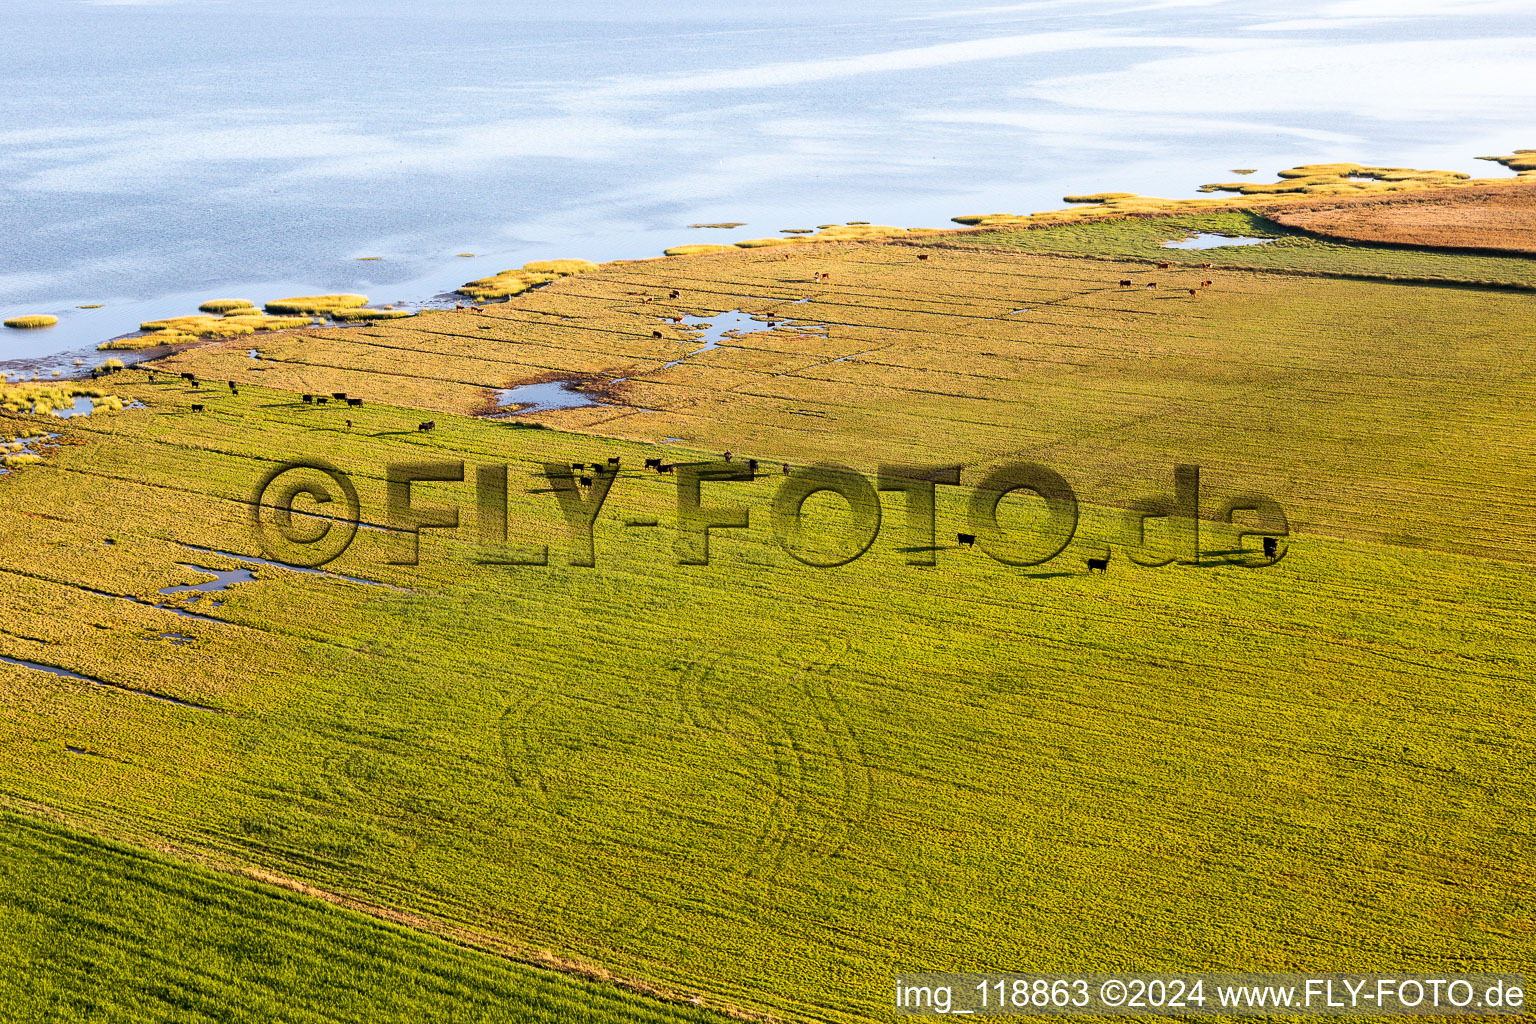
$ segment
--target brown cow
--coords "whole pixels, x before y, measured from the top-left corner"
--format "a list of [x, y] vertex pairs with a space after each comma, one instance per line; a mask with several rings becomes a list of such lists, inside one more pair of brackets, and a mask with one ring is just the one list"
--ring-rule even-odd
[[1156, 289], [1157, 287], [1156, 282], [1147, 282], [1149, 283], [1145, 286], [1149, 289]]
[[1197, 289], [1192, 288], [1188, 290], [1188, 294], [1192, 297], [1198, 297], [1199, 293]]
[[675, 289], [670, 291], [669, 298], [674, 299], [680, 298], [680, 291]]
[[927, 254], [919, 254], [916, 258], [920, 261], [926, 261], [930, 259], [930, 256]]
[[1164, 261], [1156, 264], [1159, 269], [1167, 269], [1171, 267], [1171, 263]]
[[1201, 287], [1204, 288], [1208, 288], [1212, 286], [1213, 282], [1208, 280], [1202, 282]]

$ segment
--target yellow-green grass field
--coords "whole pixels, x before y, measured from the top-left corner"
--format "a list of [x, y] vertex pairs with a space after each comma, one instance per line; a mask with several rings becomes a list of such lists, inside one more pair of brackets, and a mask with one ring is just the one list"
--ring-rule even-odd
[[7, 1021], [169, 1021], [280, 1020], [293, 1022], [442, 1020], [565, 1024], [570, 1021], [668, 1022], [722, 1019], [694, 1008], [662, 1004], [599, 982], [569, 978], [470, 951], [313, 898], [99, 839], [34, 819], [0, 812], [0, 904], [7, 922], [0, 941], [10, 973], [0, 991], [0, 1013]]
[[[1159, 270], [1112, 221], [1100, 245], [1070, 256], [975, 244], [980, 233], [769, 247], [599, 267], [485, 306], [366, 326], [264, 335], [260, 362], [236, 341], [212, 343], [112, 377], [112, 394], [147, 406], [56, 422], [42, 462], [0, 476], [0, 656], [66, 668], [108, 686], [0, 663], [0, 795], [17, 811], [47, 810], [89, 833], [250, 871], [515, 959], [614, 975], [713, 1008], [819, 1022], [884, 1020], [891, 975], [903, 970], [1527, 970], [1533, 958], [1536, 613], [1526, 596], [1536, 542], [1529, 293], [1478, 286], [1483, 265], [1455, 264], [1437, 285], [1183, 264]], [[842, 462], [871, 477], [882, 463], [963, 465], [962, 488], [939, 487], [936, 567], [917, 567], [900, 495], [886, 494], [880, 534], [863, 558], [835, 570], [802, 566], [775, 544], [770, 509], [782, 463]], [[354, 475], [366, 527], [325, 576], [257, 566], [257, 578], [196, 602], [158, 592], [242, 564], [199, 548], [259, 556], [247, 505], [264, 472], [298, 458], [325, 460]], [[1017, 569], [957, 545], [971, 489], [989, 469], [1023, 459], [1052, 466], [1084, 503], [1078, 540], [1055, 562]], [[383, 467], [432, 460], [508, 466], [507, 544], [549, 546], [546, 567], [489, 564], [509, 552], [483, 542], [473, 483], [419, 484], [416, 504], [459, 507], [459, 531], [426, 531], [420, 565], [391, 565]], [[1151, 570], [1130, 566], [1122, 549], [1125, 506], [1172, 490], [1174, 463], [1201, 465], [1204, 558]], [[640, 466], [715, 458], [726, 449], [772, 470], [753, 482], [703, 484], [704, 502], [746, 505], [751, 525], [713, 533], [710, 565], [677, 565], [677, 479]], [[595, 528], [596, 567], [579, 568], [541, 465], [623, 459]], [[1223, 563], [1236, 531], [1212, 520], [1225, 500], [1259, 490], [1283, 504], [1293, 528], [1285, 558], [1265, 569]], [[497, 387], [569, 377], [589, 383], [601, 406], [488, 420]], [[778, 324], [708, 350], [671, 317], [740, 310]], [[806, 503], [814, 533], [831, 547], [838, 501], [823, 494]], [[363, 396], [362, 408], [304, 405], [299, 391]], [[0, 435], [35, 435], [40, 417], [7, 413]], [[1028, 524], [1030, 502], [1012, 497], [1004, 522]], [[1110, 544], [1109, 572], [1083, 571]]]

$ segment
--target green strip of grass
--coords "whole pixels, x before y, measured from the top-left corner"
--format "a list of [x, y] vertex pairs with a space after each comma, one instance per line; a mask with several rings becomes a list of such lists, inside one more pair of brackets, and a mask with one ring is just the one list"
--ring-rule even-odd
[[8, 1021], [335, 1021], [660, 1022], [722, 1020], [707, 1011], [661, 1003], [615, 988], [479, 954], [287, 891], [184, 864], [13, 814], [0, 813], [0, 956], [8, 966], [0, 986], [0, 1017]]
[[[943, 243], [1058, 254], [1154, 259], [1181, 265], [1212, 264], [1217, 267], [1310, 272], [1334, 275], [1536, 286], [1536, 261], [1521, 258], [1449, 253], [1327, 241], [1279, 225], [1253, 213], [1234, 211], [1065, 224], [1060, 226], [987, 231], [945, 238]], [[1275, 239], [1265, 244], [1197, 249], [1170, 249], [1163, 244], [1199, 232]]]

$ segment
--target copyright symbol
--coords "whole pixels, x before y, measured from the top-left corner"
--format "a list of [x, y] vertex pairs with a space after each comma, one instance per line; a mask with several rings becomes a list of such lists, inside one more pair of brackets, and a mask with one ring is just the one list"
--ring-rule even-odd
[[[315, 568], [331, 561], [347, 550], [357, 533], [361, 512], [357, 492], [349, 477], [326, 462], [318, 461], [282, 463], [271, 470], [257, 483], [251, 507], [254, 531], [265, 555], [272, 560], [300, 568]], [[295, 507], [295, 500], [302, 494], [314, 508]]]
[[1106, 1006], [1119, 1006], [1126, 1000], [1127, 990], [1125, 984], [1120, 981], [1112, 979], [1103, 983], [1100, 990], [1100, 1002]]

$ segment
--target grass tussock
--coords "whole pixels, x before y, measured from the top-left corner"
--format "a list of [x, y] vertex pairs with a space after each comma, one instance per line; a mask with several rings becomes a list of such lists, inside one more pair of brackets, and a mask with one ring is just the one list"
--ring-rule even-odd
[[[1431, 189], [1506, 184], [1512, 179], [1476, 179], [1462, 172], [1373, 166], [1341, 162], [1300, 166], [1280, 171], [1275, 182], [1240, 181], [1204, 184], [1198, 191], [1231, 195], [1213, 199], [1167, 199], [1124, 193], [1106, 193], [1066, 196], [1064, 201], [1076, 204], [1073, 208], [1024, 214], [999, 213], [957, 216], [952, 221], [967, 226], [998, 227], [1018, 226], [1027, 227], [1073, 223], [1139, 214], [1264, 207], [1331, 196], [1371, 196]], [[1513, 168], [1536, 165], [1536, 160], [1518, 152], [1510, 157], [1487, 157]], [[1231, 173], [1253, 173], [1253, 169], [1239, 169]]]
[[696, 223], [687, 225], [688, 228], [695, 229], [732, 229], [744, 226], [746, 222], [715, 222], [711, 223]]
[[87, 304], [77, 306], [76, 308], [84, 310], [104, 308], [104, 304]]
[[266, 303], [264, 308], [268, 314], [304, 314], [329, 316], [338, 310], [361, 307], [367, 304], [368, 296], [356, 294], [328, 294], [285, 298]]
[[214, 299], [203, 302], [199, 307], [199, 311], [210, 314], [226, 314], [237, 310], [248, 309], [254, 311], [254, 303], [244, 299]]
[[16, 329], [33, 329], [49, 327], [57, 324], [58, 320], [57, 316], [40, 314], [41, 315], [28, 315], [4, 319], [4, 327]]
[[406, 318], [415, 315], [410, 311], [402, 310], [362, 308], [358, 309], [337, 311], [332, 318], [339, 322], [359, 322], [398, 319]]
[[1520, 149], [1507, 156], [1485, 156], [1478, 159], [1497, 163], [1515, 172], [1519, 175], [1536, 175], [1536, 150], [1530, 149]]
[[564, 276], [596, 270], [598, 265], [585, 260], [575, 258], [527, 262], [523, 267], [503, 270], [494, 275], [468, 282], [457, 290], [459, 294], [481, 300], [505, 299], [525, 292], [532, 288]]
[[731, 247], [716, 244], [693, 244], [677, 246], [665, 250], [664, 255], [673, 256], [720, 253], [726, 251]]

